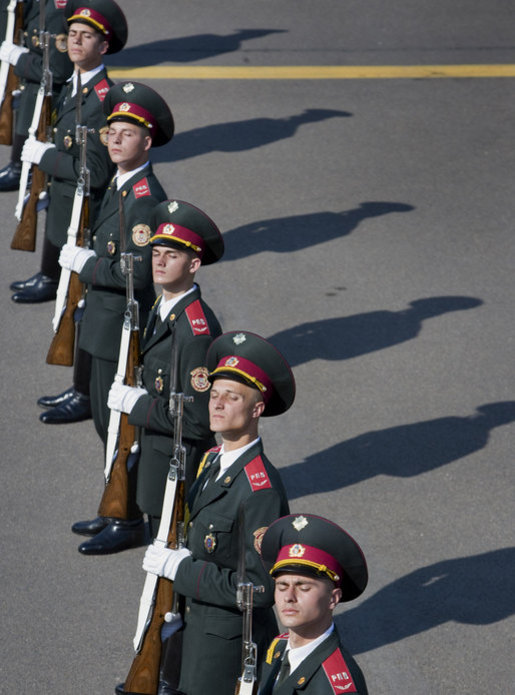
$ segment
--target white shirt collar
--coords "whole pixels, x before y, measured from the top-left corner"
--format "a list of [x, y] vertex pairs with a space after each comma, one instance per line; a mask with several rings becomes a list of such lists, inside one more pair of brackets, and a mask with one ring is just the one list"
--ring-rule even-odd
[[[85, 85], [97, 74], [104, 69], [104, 65], [103, 64], [87, 72], [81, 73], [81, 86]], [[73, 85], [72, 96], [75, 96], [77, 89], [77, 73], [75, 69], [68, 81], [72, 81]]]
[[261, 439], [258, 436], [256, 439], [247, 445], [231, 451], [227, 452], [224, 451], [224, 447], [223, 444], [220, 453], [220, 470], [216, 478], [217, 481], [227, 469], [244, 453], [257, 443]]
[[196, 283], [194, 283], [193, 287], [178, 296], [165, 301], [162, 296], [159, 306], [159, 314], [163, 322], [172, 310], [175, 305], [185, 297], [195, 291], [197, 287]]
[[125, 183], [133, 176], [144, 169], [150, 165], [148, 159], [144, 164], [137, 168], [129, 172], [127, 172], [122, 175], [117, 171], [114, 177], [115, 182], [118, 190], [120, 190]]
[[288, 657], [290, 665], [290, 673], [292, 673], [324, 640], [330, 636], [334, 629], [334, 623], [332, 623], [328, 629], [321, 635], [314, 640], [300, 647], [295, 648], [291, 648], [289, 639], [284, 654], [288, 653]]

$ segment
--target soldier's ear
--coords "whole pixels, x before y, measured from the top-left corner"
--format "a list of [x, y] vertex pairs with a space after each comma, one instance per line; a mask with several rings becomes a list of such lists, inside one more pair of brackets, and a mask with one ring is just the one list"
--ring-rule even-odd
[[342, 590], [339, 588], [335, 588], [331, 590], [329, 606], [331, 610], [334, 610], [338, 604], [341, 598], [342, 594]]
[[262, 414], [265, 408], [264, 400], [260, 400], [255, 404], [253, 409], [252, 414], [254, 418], [259, 418]]

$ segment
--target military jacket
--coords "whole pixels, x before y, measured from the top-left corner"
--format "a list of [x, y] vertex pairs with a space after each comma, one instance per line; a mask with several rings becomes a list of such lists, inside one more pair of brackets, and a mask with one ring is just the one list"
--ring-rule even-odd
[[287, 645], [288, 635], [281, 635], [273, 641], [268, 650], [261, 674], [258, 695], [280, 695], [334, 695], [344, 693], [352, 693], [362, 695], [367, 695], [368, 691], [361, 670], [353, 658], [342, 645], [336, 629], [278, 686], [273, 690], [274, 684], [279, 672], [283, 654]]
[[241, 674], [242, 628], [242, 615], [236, 605], [237, 571], [239, 550], [238, 517], [239, 506], [243, 505], [245, 520], [246, 578], [254, 584], [264, 586], [264, 593], [254, 593], [253, 636], [261, 660], [276, 625], [273, 609], [273, 583], [262, 562], [260, 554], [261, 537], [270, 523], [279, 517], [289, 513], [286, 495], [279, 473], [264, 456], [261, 439], [233, 463], [219, 481], [210, 481], [204, 489], [204, 484], [217, 457], [219, 449], [208, 451], [205, 464], [188, 497], [189, 519], [187, 530], [187, 546], [193, 554], [180, 563], [174, 583], [175, 589], [186, 598], [184, 639], [179, 690], [192, 695], [203, 695], [212, 691], [215, 682], [217, 695], [232, 695], [237, 679]]
[[160, 517], [164, 490], [173, 448], [173, 421], [169, 412], [170, 377], [173, 343], [178, 355], [176, 392], [193, 397], [193, 402], [184, 403], [183, 428], [183, 441], [187, 449], [186, 466], [186, 477], [189, 482], [195, 478], [196, 468], [203, 453], [214, 441], [210, 432], [208, 406], [210, 385], [206, 365], [206, 353], [213, 339], [221, 334], [221, 327], [213, 312], [202, 299], [199, 287], [195, 286], [194, 290], [176, 304], [162, 323], [159, 317], [159, 299], [155, 304], [149, 318], [142, 341], [143, 385], [149, 394], [140, 397], [129, 416], [129, 422], [141, 428], [141, 451], [138, 472], [137, 498], [139, 507], [147, 513]]
[[97, 256], [88, 260], [80, 274], [80, 280], [87, 284], [85, 309], [81, 321], [79, 346], [94, 356], [117, 363], [126, 301], [126, 278], [120, 267], [120, 232], [119, 199], [122, 196], [125, 227], [126, 251], [142, 258], [134, 261], [134, 280], [135, 296], [139, 303], [140, 323], [144, 326], [150, 309], [155, 299], [155, 295], [152, 278], [150, 238], [151, 232], [149, 225], [151, 211], [160, 202], [167, 198], [150, 165], [135, 174], [117, 191], [114, 182], [107, 190], [92, 229], [92, 246]]
[[[67, 231], [71, 216], [75, 191], [80, 171], [80, 149], [75, 137], [76, 125], [76, 97], [71, 97], [71, 82], [63, 88], [60, 98], [55, 125], [53, 131], [53, 139], [56, 147], [46, 151], [38, 167], [52, 177], [49, 185], [50, 203], [47, 211], [46, 230], [47, 238], [56, 246], [61, 247], [66, 241]], [[115, 168], [109, 157], [105, 135], [107, 128], [105, 115], [102, 110], [102, 102], [113, 83], [108, 77], [105, 67], [82, 87], [81, 110], [82, 124], [88, 126], [87, 143], [87, 166], [89, 170], [90, 186], [90, 226], [93, 224], [107, 186], [114, 172]]]
[[[21, 85], [22, 92], [16, 118], [16, 133], [27, 135], [31, 123], [38, 89], [40, 85], [43, 69], [43, 52], [39, 45], [39, 3], [34, 0], [24, 7], [24, 46], [29, 49], [28, 53], [22, 54], [14, 67], [14, 72], [21, 80]], [[67, 53], [67, 28], [63, 10], [66, 5], [65, 0], [46, 0], [45, 12], [46, 16], [45, 28], [51, 35], [50, 40], [49, 61], [52, 74], [52, 103], [54, 104], [63, 85], [73, 72], [73, 64]]]

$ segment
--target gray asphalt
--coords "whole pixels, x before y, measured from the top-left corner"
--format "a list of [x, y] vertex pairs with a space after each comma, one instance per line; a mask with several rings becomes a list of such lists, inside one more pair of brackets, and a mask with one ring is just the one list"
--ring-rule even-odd
[[[266, 451], [283, 475], [294, 511], [321, 514], [341, 524], [360, 542], [369, 561], [370, 583], [362, 598], [338, 613], [337, 626], [365, 672], [371, 695], [512, 693], [514, 620], [513, 447], [515, 400], [513, 389], [514, 317], [513, 244], [513, 78], [450, 79], [334, 80], [151, 80], [173, 109], [178, 132], [171, 144], [152, 157], [167, 194], [198, 204], [220, 224], [226, 238], [226, 259], [198, 274], [203, 293], [227, 330], [246, 328], [270, 338], [292, 363], [298, 387], [296, 403], [286, 415], [262, 423]], [[35, 400], [42, 394], [61, 392], [70, 383], [71, 369], [45, 365], [54, 304], [19, 306], [10, 301], [9, 283], [38, 271], [43, 220], [36, 254], [10, 251], [16, 193], [0, 196], [4, 251], [0, 258], [3, 290], [0, 296], [3, 407], [0, 512], [2, 535], [1, 694], [105, 695], [125, 678], [132, 659], [132, 639], [143, 578], [142, 548], [98, 559], [80, 556], [70, 524], [95, 515], [103, 484], [101, 446], [90, 422], [58, 427], [41, 425]], [[146, 11], [137, 0], [124, 1], [131, 37], [125, 53], [111, 60], [111, 65], [387, 65], [515, 63], [513, 8], [507, 0], [440, 0], [423, 6], [403, 0], [391, 3], [288, 0], [281, 2], [154, 0]], [[8, 162], [9, 148], [1, 148], [0, 166]]]

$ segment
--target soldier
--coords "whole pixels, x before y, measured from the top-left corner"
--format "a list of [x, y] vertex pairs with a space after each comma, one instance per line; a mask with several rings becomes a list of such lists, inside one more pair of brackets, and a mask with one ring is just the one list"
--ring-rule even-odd
[[[37, 94], [41, 81], [43, 70], [43, 53], [39, 43], [39, 31], [40, 3], [32, 0], [25, 3], [24, 14], [24, 47], [4, 40], [0, 47], [0, 60], [9, 62], [14, 67], [14, 71], [21, 81], [21, 93], [17, 113], [10, 163], [0, 171], [0, 192], [18, 190], [21, 172], [21, 152], [31, 124]], [[45, 30], [51, 33], [49, 58], [52, 75], [52, 104], [56, 100], [62, 87], [71, 74], [74, 67], [67, 53], [64, 15], [63, 11], [66, 5], [66, 0], [46, 0], [45, 9]]]
[[[126, 279], [120, 265], [120, 234], [125, 234], [126, 251], [142, 258], [134, 263], [134, 281], [135, 297], [139, 303], [141, 324], [145, 322], [155, 298], [151, 269], [150, 224], [152, 209], [167, 196], [154, 174], [149, 159], [149, 149], [166, 144], [172, 139], [174, 128], [173, 117], [165, 101], [151, 88], [137, 82], [125, 82], [112, 87], [105, 98], [103, 107], [108, 121], [108, 152], [118, 169], [107, 190], [92, 230], [93, 248], [88, 250], [65, 243], [59, 258], [60, 265], [78, 273], [81, 281], [87, 284], [85, 308], [80, 325], [79, 347], [91, 355], [90, 391], [92, 415], [97, 432], [105, 446], [110, 412], [107, 405], [108, 394], [116, 372], [124, 313], [126, 306]], [[140, 544], [144, 536], [144, 525], [141, 515], [118, 529], [120, 537], [124, 532], [133, 544]]]
[[[183, 645], [179, 691], [191, 695], [202, 695], [215, 689], [218, 695], [232, 695], [237, 678], [241, 674], [242, 616], [236, 605], [237, 567], [240, 534], [244, 533], [246, 549], [246, 577], [256, 585], [263, 585], [265, 591], [256, 595], [253, 614], [254, 637], [261, 657], [277, 624], [272, 610], [273, 587], [260, 558], [260, 538], [266, 527], [288, 509], [287, 498], [278, 472], [265, 456], [258, 428], [260, 416], [274, 416], [284, 412], [292, 405], [295, 394], [294, 376], [282, 355], [267, 341], [253, 333], [238, 331], [224, 334], [211, 343], [207, 357], [211, 383], [209, 410], [211, 429], [221, 436], [222, 445], [207, 452], [201, 466], [201, 472], [191, 489], [188, 500], [189, 516], [187, 547], [179, 550], [150, 546], [145, 555], [143, 569], [174, 580], [174, 589], [185, 598]], [[237, 520], [241, 506], [244, 512], [245, 529], [238, 529]], [[172, 683], [162, 682], [159, 692], [168, 693], [174, 692]], [[164, 649], [165, 660], [174, 658]]]
[[26, 140], [22, 153], [21, 160], [35, 164], [52, 178], [49, 184], [50, 199], [47, 214], [43, 250], [40, 271], [26, 281], [14, 281], [10, 287], [15, 292], [11, 298], [18, 303], [34, 303], [55, 299], [60, 271], [58, 260], [61, 248], [66, 242], [67, 229], [71, 218], [74, 195], [80, 168], [80, 149], [75, 139], [78, 73], [81, 84], [81, 125], [88, 125], [87, 148], [87, 164], [90, 175], [90, 224], [94, 220], [107, 185], [114, 171], [106, 146], [106, 119], [101, 105], [112, 83], [103, 64], [103, 55], [120, 52], [127, 41], [127, 24], [124, 14], [113, 0], [69, 0], [64, 13], [68, 24], [67, 50], [74, 67], [73, 75], [63, 89], [57, 107], [57, 115], [53, 130], [53, 143]]
[[[194, 478], [202, 454], [215, 443], [209, 428], [208, 402], [209, 388], [206, 353], [213, 339], [221, 333], [220, 325], [213, 312], [201, 297], [200, 289], [195, 282], [195, 275], [200, 266], [214, 263], [221, 258], [224, 248], [222, 235], [212, 220], [199, 209], [184, 201], [170, 200], [159, 204], [153, 211], [151, 226], [154, 233], [151, 238], [153, 279], [162, 289], [162, 294], [156, 302], [149, 317], [141, 347], [143, 388], [131, 387], [114, 382], [109, 393], [108, 407], [129, 414], [129, 423], [140, 427], [140, 455], [137, 474], [137, 505], [149, 516], [151, 536], [155, 536], [158, 530], [169, 463], [173, 450], [173, 420], [169, 411], [169, 398], [171, 386], [178, 392], [193, 397], [193, 401], [184, 403], [183, 442], [186, 448], [186, 488]], [[77, 533], [96, 536], [78, 547], [83, 554], [104, 554], [125, 549], [127, 538], [119, 535], [119, 522], [98, 516], [95, 520], [75, 523], [71, 529]], [[177, 350], [177, 384], [171, 384], [172, 358]]]
[[351, 536], [331, 521], [311, 514], [295, 514], [279, 519], [270, 525], [262, 539], [262, 557], [275, 581], [275, 602], [278, 619], [288, 631], [275, 639], [269, 647], [260, 680], [259, 695], [330, 695], [343, 692], [364, 695], [368, 693], [362, 672], [354, 660], [342, 645], [333, 622], [333, 612], [339, 602], [345, 602], [357, 598], [365, 589], [368, 579], [367, 565], [361, 549]]

